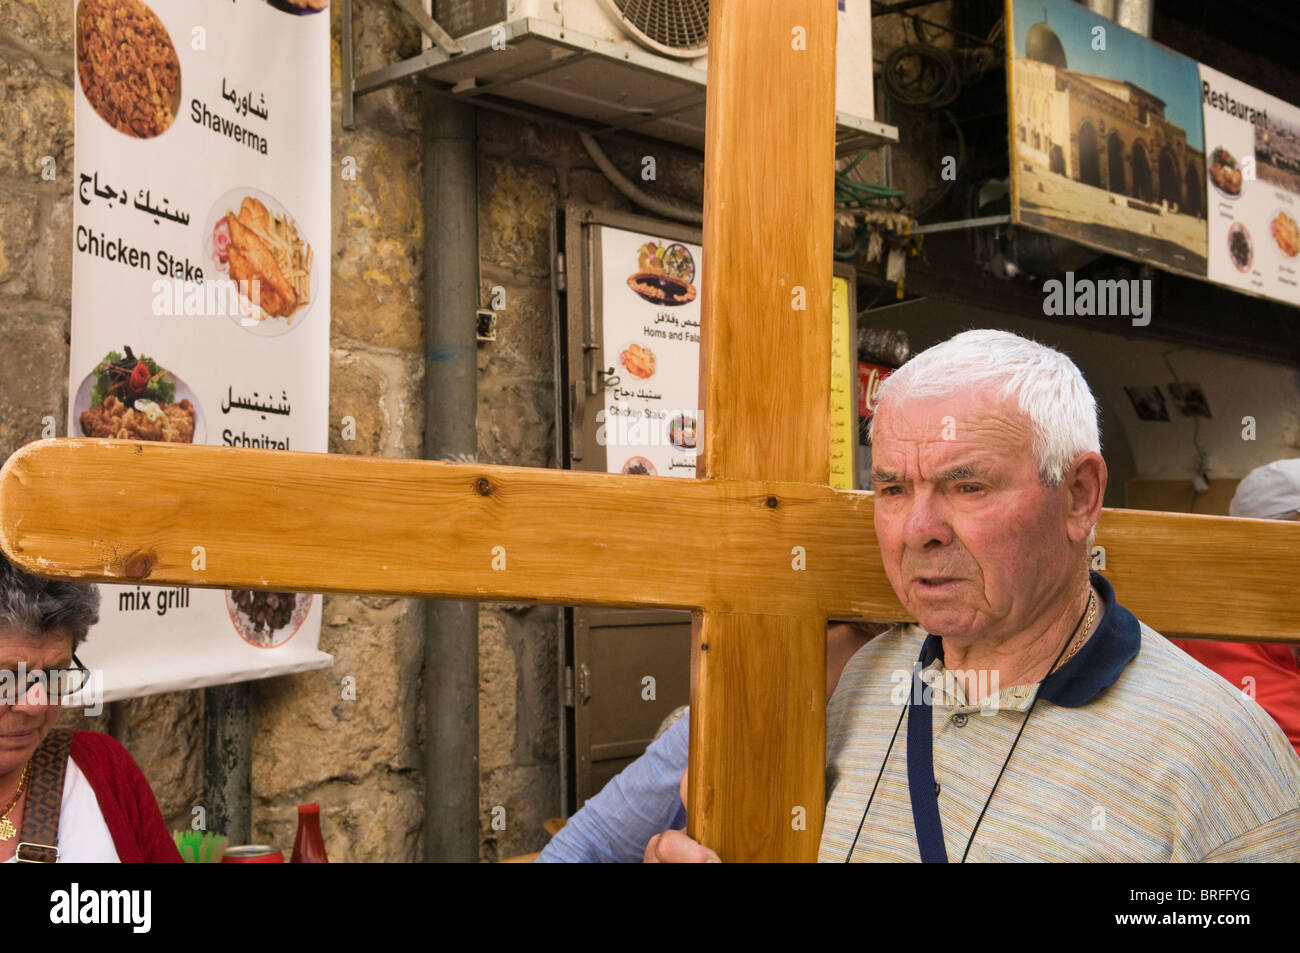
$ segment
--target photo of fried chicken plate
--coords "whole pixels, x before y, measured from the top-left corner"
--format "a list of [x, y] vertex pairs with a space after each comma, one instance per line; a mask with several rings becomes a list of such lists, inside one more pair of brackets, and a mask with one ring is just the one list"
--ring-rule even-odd
[[193, 441], [195, 410], [188, 398], [176, 403], [162, 403], [148, 402], [145, 410], [138, 410], [109, 394], [100, 406], [88, 409], [80, 414], [81, 431], [88, 437], [145, 440], [178, 443], [189, 443]]
[[271, 247], [258, 234], [266, 235], [274, 229], [271, 215], [263, 203], [253, 197], [244, 197], [238, 215], [227, 215], [225, 220], [230, 228], [229, 277], [238, 282], [259, 282], [248, 287], [257, 288], [257, 294], [249, 294], [269, 316], [287, 317], [298, 307], [298, 297], [282, 270]]

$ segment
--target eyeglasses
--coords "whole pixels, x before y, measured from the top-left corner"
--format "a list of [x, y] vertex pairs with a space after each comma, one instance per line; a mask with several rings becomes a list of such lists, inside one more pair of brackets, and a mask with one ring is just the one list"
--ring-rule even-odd
[[86, 687], [90, 679], [90, 671], [73, 653], [71, 667], [46, 669], [0, 669], [0, 705], [16, 704], [28, 698], [33, 688], [40, 685], [46, 698], [64, 700], [74, 696]]

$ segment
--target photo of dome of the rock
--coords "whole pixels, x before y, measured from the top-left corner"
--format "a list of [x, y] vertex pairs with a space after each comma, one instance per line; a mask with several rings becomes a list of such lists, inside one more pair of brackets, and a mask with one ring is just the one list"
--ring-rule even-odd
[[1068, 0], [1018, 0], [1014, 5], [1014, 41], [1011, 75], [1011, 130], [1020, 221], [1082, 242], [1115, 250], [1173, 270], [1204, 276], [1207, 259], [1205, 154], [1197, 63], [1126, 31]]

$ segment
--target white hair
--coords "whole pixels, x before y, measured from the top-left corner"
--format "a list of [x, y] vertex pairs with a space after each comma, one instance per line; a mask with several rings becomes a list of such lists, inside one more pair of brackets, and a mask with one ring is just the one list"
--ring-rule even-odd
[[871, 428], [887, 401], [897, 404], [912, 398], [944, 398], [999, 384], [999, 396], [1017, 398], [1020, 411], [1030, 420], [1033, 434], [1032, 448], [1043, 485], [1051, 487], [1060, 486], [1074, 458], [1082, 452], [1101, 452], [1097, 403], [1080, 370], [1064, 353], [1009, 332], [984, 329], [963, 332], [916, 355], [884, 381], [878, 392], [877, 415], [871, 422]]

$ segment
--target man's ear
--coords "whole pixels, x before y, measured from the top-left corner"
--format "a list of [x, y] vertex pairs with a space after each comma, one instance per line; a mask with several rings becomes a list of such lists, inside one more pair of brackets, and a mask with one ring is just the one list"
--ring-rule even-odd
[[1086, 538], [1099, 519], [1103, 504], [1108, 478], [1107, 466], [1100, 454], [1091, 451], [1080, 454], [1067, 472], [1065, 484], [1069, 499], [1068, 521], [1070, 525], [1069, 537], [1081, 542]]

